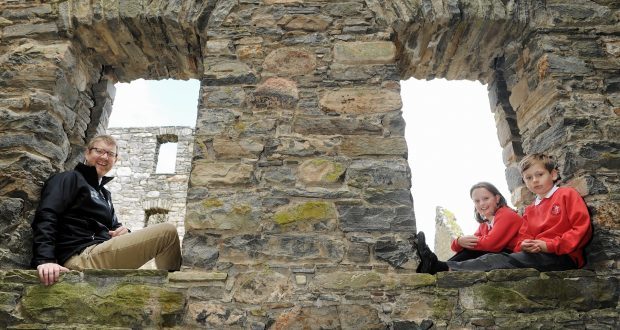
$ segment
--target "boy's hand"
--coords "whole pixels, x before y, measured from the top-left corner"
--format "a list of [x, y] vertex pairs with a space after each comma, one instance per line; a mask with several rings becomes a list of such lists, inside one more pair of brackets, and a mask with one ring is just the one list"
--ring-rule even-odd
[[535, 240], [527, 239], [522, 242], [521, 247], [522, 250], [529, 253], [535, 253], [548, 252], [546, 242], [542, 240]]
[[478, 237], [471, 235], [467, 235], [469, 236], [462, 236], [457, 239], [457, 243], [462, 247], [467, 249], [471, 249], [475, 247], [477, 245], [478, 241]]

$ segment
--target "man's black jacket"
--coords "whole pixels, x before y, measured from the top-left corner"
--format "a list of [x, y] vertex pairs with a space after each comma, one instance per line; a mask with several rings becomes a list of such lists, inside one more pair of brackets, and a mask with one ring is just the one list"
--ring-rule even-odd
[[89, 246], [103, 242], [110, 239], [109, 230], [113, 230], [121, 226], [116, 217], [111, 200], [111, 193], [102, 186], [113, 179], [109, 177], [103, 177], [100, 185], [95, 167], [79, 163], [74, 170], [61, 173], [51, 176], [45, 183], [42, 190], [40, 203], [31, 226], [33, 231], [33, 256], [31, 264], [35, 269], [41, 263], [53, 262], [61, 265], [74, 255], [79, 253]]

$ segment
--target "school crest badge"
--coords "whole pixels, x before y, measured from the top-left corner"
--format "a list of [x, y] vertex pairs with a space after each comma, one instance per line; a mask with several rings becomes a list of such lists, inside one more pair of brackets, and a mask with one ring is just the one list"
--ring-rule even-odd
[[551, 214], [554, 215], [559, 215], [561, 213], [561, 209], [559, 205], [558, 204], [554, 204], [551, 209]]

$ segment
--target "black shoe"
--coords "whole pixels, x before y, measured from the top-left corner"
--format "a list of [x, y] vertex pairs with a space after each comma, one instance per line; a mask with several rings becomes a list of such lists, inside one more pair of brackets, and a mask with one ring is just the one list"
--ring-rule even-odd
[[420, 259], [420, 263], [416, 271], [418, 273], [424, 273], [435, 274], [436, 272], [435, 267], [434, 267], [438, 260], [436, 256], [430, 249], [426, 243], [425, 236], [423, 232], [419, 232], [417, 236], [417, 253]]

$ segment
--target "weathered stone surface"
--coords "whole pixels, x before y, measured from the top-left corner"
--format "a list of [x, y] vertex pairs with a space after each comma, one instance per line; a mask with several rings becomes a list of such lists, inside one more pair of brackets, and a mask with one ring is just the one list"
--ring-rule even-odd
[[377, 64], [390, 64], [395, 61], [396, 53], [396, 47], [392, 42], [382, 41], [378, 41], [374, 42], [362, 42], [336, 43], [334, 46], [334, 59], [336, 63], [352, 65]]
[[237, 289], [233, 292], [233, 297], [237, 302], [251, 304], [257, 304], [267, 302], [276, 302], [282, 300], [288, 300], [292, 294], [290, 280], [288, 277], [273, 271], [265, 271], [263, 272], [250, 272], [239, 275], [236, 280], [238, 282]]
[[295, 106], [299, 99], [299, 93], [297, 85], [294, 81], [283, 78], [269, 78], [259, 85], [252, 96], [252, 103], [259, 108], [291, 108]]
[[358, 205], [337, 204], [340, 224], [341, 228], [344, 232], [367, 231], [381, 231], [386, 232], [411, 231], [415, 230], [415, 223], [413, 213], [411, 207], [392, 207], [388, 208], [378, 207], [366, 207]]
[[243, 139], [235, 140], [219, 136], [214, 138], [213, 143], [213, 150], [217, 159], [220, 160], [247, 158], [257, 158], [264, 148], [264, 143], [259, 139]]
[[318, 158], [305, 161], [298, 167], [298, 174], [299, 180], [307, 185], [315, 185], [319, 186], [333, 184], [342, 181], [346, 169], [346, 165], [340, 162], [322, 158]]
[[347, 185], [360, 188], [395, 189], [410, 189], [411, 176], [407, 162], [403, 160], [390, 161], [390, 160], [379, 161], [369, 160], [364, 160], [360, 161], [355, 161], [348, 167], [345, 180]]
[[353, 157], [358, 156], [372, 156], [385, 155], [402, 157], [406, 159], [407, 153], [407, 148], [406, 141], [401, 137], [379, 139], [366, 136], [359, 136], [351, 137], [347, 136], [342, 138], [342, 142], [339, 148], [342, 154]]
[[222, 61], [224, 62], [215, 63], [206, 67], [204, 74], [204, 80], [206, 84], [219, 86], [222, 85], [245, 84], [252, 84], [257, 82], [257, 78], [255, 74], [248, 65], [242, 62], [228, 61]]
[[331, 329], [341, 328], [337, 307], [329, 306], [320, 308], [312, 307], [302, 308], [296, 307], [279, 315], [275, 321], [274, 326], [277, 329], [308, 328]]
[[371, 118], [366, 117], [356, 118], [342, 118], [338, 117], [324, 118], [319, 118], [312, 116], [299, 116], [295, 118], [294, 125], [294, 132], [302, 134], [315, 134], [332, 135], [336, 134], [349, 135], [358, 135], [363, 134], [379, 136], [383, 133], [383, 127], [381, 119], [377, 117]]
[[401, 109], [402, 105], [400, 94], [392, 90], [365, 89], [359, 88], [346, 88], [341, 90], [325, 92], [321, 97], [320, 104], [323, 109], [328, 112], [333, 112], [343, 114], [355, 114], [376, 113], [393, 111], [397, 111]]
[[[51, 323], [57, 320], [62, 320], [66, 323], [88, 323], [101, 324], [105, 323], [111, 326], [120, 326], [133, 323], [137, 326], [170, 326], [183, 313], [184, 299], [182, 294], [174, 291], [153, 286], [140, 285], [124, 286], [107, 286], [103, 288], [97, 288], [85, 283], [80, 283], [72, 285], [68, 283], [60, 283], [48, 288], [41, 286], [27, 288], [22, 299], [23, 306], [21, 314], [27, 322]], [[157, 313], [145, 315], [144, 311], [158, 309]], [[124, 317], [114, 317], [121, 309]]]
[[386, 261], [395, 268], [414, 269], [417, 267], [417, 263], [411, 262], [415, 253], [412, 246], [408, 240], [398, 240], [388, 236], [377, 239], [374, 249], [374, 254], [377, 259]]
[[206, 161], [194, 162], [194, 167], [191, 173], [190, 181], [191, 185], [204, 186], [241, 185], [249, 184], [252, 180], [253, 166], [248, 164], [224, 163], [216, 163], [204, 160]]
[[345, 247], [343, 242], [335, 238], [331, 237], [311, 235], [307, 234], [303, 235], [294, 235], [286, 234], [284, 235], [243, 235], [224, 239], [220, 251], [220, 261], [228, 261], [236, 263], [256, 264], [268, 261], [274, 262], [302, 263], [307, 262], [332, 262], [337, 263], [343, 259]]
[[315, 277], [314, 285], [321, 288], [340, 291], [345, 290], [371, 290], [375, 289], [392, 290], [398, 290], [408, 288], [420, 288], [434, 285], [435, 281], [435, 277], [427, 274], [383, 274], [371, 271], [369, 272], [339, 272], [319, 274]]
[[213, 269], [219, 257], [219, 250], [215, 245], [214, 238], [191, 234], [193, 233], [191, 232], [185, 235], [182, 246], [183, 265], [194, 268]]
[[299, 204], [288, 206], [283, 209], [276, 211], [273, 217], [273, 221], [281, 225], [299, 221], [313, 221], [328, 220], [336, 217], [336, 212], [333, 203], [321, 202], [308, 202]]
[[201, 230], [208, 229], [212, 230], [239, 231], [254, 231], [259, 225], [259, 221], [261, 214], [260, 206], [257, 196], [249, 196], [245, 194], [239, 195], [231, 195], [213, 196], [199, 201], [187, 203], [187, 213], [185, 223], [187, 230]]
[[316, 58], [315, 54], [303, 48], [291, 47], [285, 47], [274, 50], [266, 57], [263, 66], [264, 69], [281, 75], [292, 76], [301, 75], [311, 73], [317, 66]]

